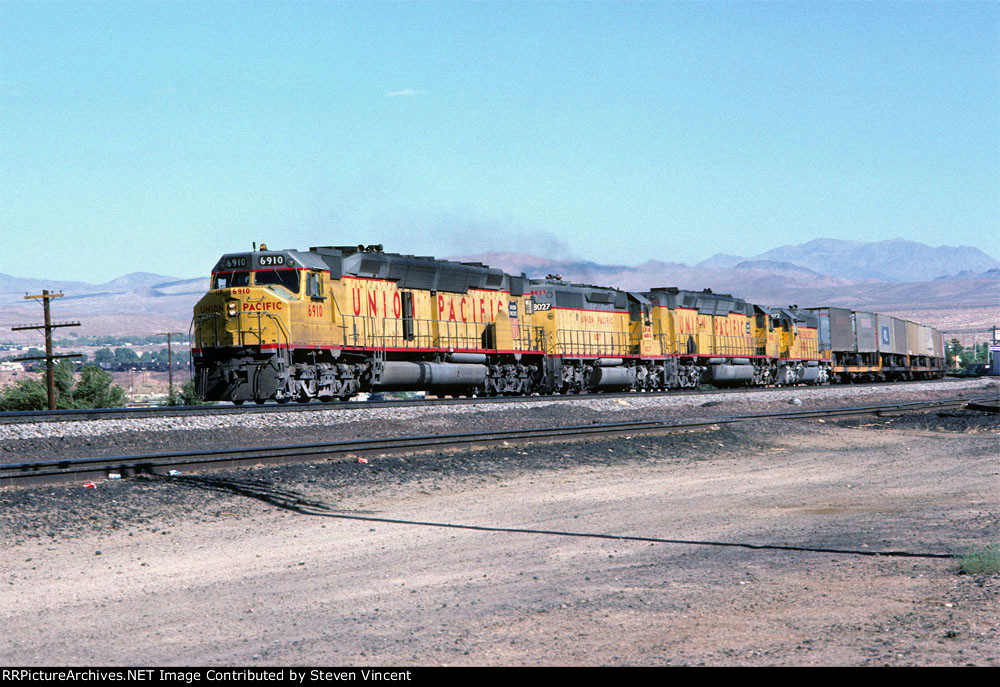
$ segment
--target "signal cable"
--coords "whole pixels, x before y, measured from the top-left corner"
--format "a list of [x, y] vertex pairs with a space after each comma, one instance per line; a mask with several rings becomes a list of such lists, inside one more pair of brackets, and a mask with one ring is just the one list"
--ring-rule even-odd
[[293, 490], [281, 489], [263, 480], [243, 480], [211, 477], [144, 475], [145, 479], [161, 479], [194, 487], [251, 497], [281, 508], [307, 515], [368, 522], [515, 534], [528, 534], [683, 545], [742, 548], [754, 550], [767, 550], [837, 554], [873, 557], [916, 558], [929, 559], [956, 559], [958, 554], [916, 552], [889, 550], [838, 549], [832, 548], [738, 542], [687, 540], [631, 535], [491, 526], [398, 519], [367, 514], [363, 511], [344, 512], [335, 510], [330, 504], [306, 498]]

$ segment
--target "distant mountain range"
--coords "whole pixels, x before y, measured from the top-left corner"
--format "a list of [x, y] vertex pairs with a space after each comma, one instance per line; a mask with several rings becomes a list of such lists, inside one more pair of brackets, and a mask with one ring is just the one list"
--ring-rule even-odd
[[831, 239], [816, 239], [803, 244], [783, 246], [750, 258], [746, 258], [719, 253], [696, 265], [707, 268], [744, 268], [749, 264], [770, 262], [812, 270], [818, 273], [855, 281], [877, 280], [887, 282], [905, 282], [922, 281], [961, 274], [977, 275], [1000, 267], [1000, 263], [977, 248], [963, 246], [959, 247], [941, 246], [936, 248], [917, 242], [900, 239], [869, 243]]
[[[971, 247], [933, 247], [906, 240], [867, 243], [819, 238], [804, 244], [783, 246], [754, 256], [716, 255], [694, 266], [654, 259], [635, 266], [603, 264], [589, 261], [555, 260], [541, 256], [509, 252], [492, 252], [447, 259], [480, 262], [512, 273], [540, 277], [555, 273], [570, 281], [637, 290], [663, 286], [731, 293], [763, 305], [839, 306], [889, 313], [930, 324], [949, 332], [981, 332], [1000, 321], [1000, 262]], [[138, 271], [101, 284], [53, 281], [0, 274], [0, 340], [35, 342], [38, 332], [10, 332], [11, 325], [41, 321], [41, 311], [36, 303], [23, 300], [24, 293], [37, 294], [43, 289], [66, 294], [52, 305], [54, 320], [79, 319], [84, 326], [59, 332], [64, 336], [141, 335], [167, 331], [187, 332], [194, 303], [209, 288], [209, 278], [183, 279]]]
[[185, 280], [138, 271], [101, 284], [16, 277], [0, 273], [0, 340], [37, 345], [43, 340], [39, 331], [10, 332], [10, 327], [19, 324], [37, 324], [42, 322], [42, 310], [36, 302], [24, 300], [24, 296], [41, 294], [43, 289], [64, 295], [51, 303], [53, 321], [79, 320], [82, 326], [57, 330], [56, 339], [67, 339], [76, 336], [145, 336], [160, 332], [187, 332], [194, 304], [210, 286], [208, 277]]
[[134, 272], [101, 284], [71, 281], [57, 281], [33, 278], [22, 278], [0, 273], [0, 302], [23, 299], [24, 294], [40, 294], [44, 288], [54, 293], [63, 292], [66, 298], [86, 298], [137, 291], [151, 297], [183, 293], [203, 293], [208, 287], [208, 277], [184, 280], [173, 277], [144, 272]]
[[[972, 282], [1000, 281], [1000, 263], [976, 248], [931, 247], [911, 241], [897, 240], [869, 244], [831, 239], [820, 239], [796, 246], [785, 246], [752, 257], [718, 254], [693, 266], [651, 259], [637, 266], [607, 265], [586, 261], [558, 260], [511, 252], [492, 252], [451, 258], [462, 261], [478, 261], [514, 274], [525, 273], [531, 278], [557, 274], [570, 281], [614, 286], [625, 289], [645, 289], [657, 286], [673, 286], [696, 290], [711, 288], [717, 292], [730, 292], [752, 301], [774, 305], [794, 298], [801, 304], [859, 304], [865, 300], [885, 301], [876, 294], [895, 294], [894, 303], [908, 290], [903, 286], [933, 282], [929, 286], [912, 289], [922, 303], [936, 302], [947, 293], [947, 299], [980, 303], [997, 302], [999, 294]], [[970, 282], [945, 287], [942, 282]], [[963, 298], [955, 291], [968, 293]]]

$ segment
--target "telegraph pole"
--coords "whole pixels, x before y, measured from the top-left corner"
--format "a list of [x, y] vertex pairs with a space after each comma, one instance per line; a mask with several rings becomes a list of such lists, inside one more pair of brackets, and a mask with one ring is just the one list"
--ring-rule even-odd
[[61, 358], [81, 357], [81, 354], [73, 354], [53, 355], [52, 329], [63, 327], [69, 327], [80, 326], [80, 322], [52, 323], [50, 312], [50, 300], [54, 298], [63, 297], [62, 293], [51, 293], [47, 290], [43, 290], [41, 295], [25, 295], [25, 299], [41, 300], [44, 312], [44, 325], [27, 325], [12, 327], [12, 331], [19, 331], [33, 329], [45, 329], [45, 356], [37, 356], [13, 358], [17, 361], [46, 359], [48, 410], [56, 410], [56, 401], [54, 371], [54, 359]]
[[176, 332], [166, 332], [164, 333], [159, 333], [156, 335], [163, 335], [167, 337], [168, 349], [168, 362], [169, 396], [171, 404], [174, 404], [173, 381], [172, 354], [171, 336], [180, 333]]

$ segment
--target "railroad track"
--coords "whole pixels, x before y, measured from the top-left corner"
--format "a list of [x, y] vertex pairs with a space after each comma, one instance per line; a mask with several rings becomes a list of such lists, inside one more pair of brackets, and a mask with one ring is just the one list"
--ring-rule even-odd
[[[621, 399], [683, 395], [688, 396], [742, 393], [782, 390], [793, 392], [797, 387], [768, 387], [764, 388], [742, 388], [687, 391], [589, 393], [556, 395], [444, 398], [366, 401], [291, 403], [285, 404], [269, 403], [261, 405], [238, 406], [230, 405], [169, 406], [40, 411], [12, 411], [0, 412], [0, 425], [117, 419], [137, 419], [211, 415], [232, 415], [322, 411], [364, 408], [383, 408], [440, 405], [508, 403], [512, 402], [569, 401], [596, 399]], [[946, 379], [906, 382], [886, 382], [850, 385], [854, 387], [884, 387], [897, 384], [930, 383], [947, 383]], [[830, 389], [847, 388], [841, 385], [801, 387], [811, 389]]]
[[0, 486], [58, 481], [107, 478], [111, 474], [127, 477], [138, 474], [163, 474], [172, 471], [204, 470], [260, 464], [298, 462], [378, 455], [406, 454], [431, 450], [458, 449], [543, 441], [570, 441], [588, 438], [690, 431], [713, 426], [759, 420], [787, 420], [822, 419], [869, 415], [882, 415], [973, 406], [997, 408], [996, 398], [956, 398], [944, 400], [909, 402], [812, 410], [798, 410], [679, 421], [662, 420], [621, 422], [544, 428], [341, 441], [287, 446], [272, 446], [230, 449], [219, 449], [138, 455], [97, 457], [0, 465]]

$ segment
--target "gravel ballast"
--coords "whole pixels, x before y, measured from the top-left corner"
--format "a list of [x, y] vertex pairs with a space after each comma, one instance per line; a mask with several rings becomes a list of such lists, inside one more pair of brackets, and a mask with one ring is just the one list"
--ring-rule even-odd
[[710, 418], [758, 412], [829, 407], [950, 398], [967, 394], [996, 395], [997, 383], [989, 380], [950, 380], [946, 382], [790, 388], [743, 393], [655, 395], [637, 394], [623, 398], [579, 397], [572, 400], [517, 402], [477, 405], [414, 406], [410, 408], [350, 408], [299, 413], [294, 412], [224, 416], [214, 415], [144, 419], [0, 425], [0, 461], [7, 463], [81, 457], [128, 455], [173, 451], [296, 444], [380, 437], [544, 427], [617, 421]]

